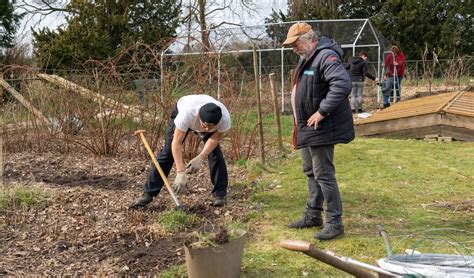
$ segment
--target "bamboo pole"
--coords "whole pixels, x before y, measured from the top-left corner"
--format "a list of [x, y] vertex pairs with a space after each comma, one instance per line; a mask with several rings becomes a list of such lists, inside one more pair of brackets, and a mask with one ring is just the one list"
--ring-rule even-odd
[[275, 91], [273, 78], [275, 74], [270, 72], [269, 77], [271, 90], [272, 94], [273, 104], [273, 108], [275, 116], [276, 126], [277, 127], [278, 145], [280, 151], [283, 151], [282, 135], [281, 126], [280, 115], [280, 111], [278, 108], [278, 96]]
[[260, 155], [261, 161], [263, 165], [265, 164], [264, 145], [263, 128], [262, 117], [261, 104], [259, 88], [259, 77], [258, 73], [257, 56], [256, 47], [254, 42], [253, 45], [253, 64], [254, 68], [255, 90], [257, 99], [258, 119], [259, 135]]

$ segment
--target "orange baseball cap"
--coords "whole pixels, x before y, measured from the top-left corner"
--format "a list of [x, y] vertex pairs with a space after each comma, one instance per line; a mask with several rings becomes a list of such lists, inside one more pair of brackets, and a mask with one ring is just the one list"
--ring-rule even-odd
[[283, 43], [283, 45], [287, 45], [293, 43], [302, 35], [310, 31], [312, 28], [309, 24], [305, 23], [295, 23], [290, 27], [288, 31], [286, 40]]

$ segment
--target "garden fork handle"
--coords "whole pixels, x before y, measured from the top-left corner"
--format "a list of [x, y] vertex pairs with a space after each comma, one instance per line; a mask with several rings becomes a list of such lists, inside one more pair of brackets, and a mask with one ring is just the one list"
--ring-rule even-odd
[[175, 204], [179, 209], [181, 206], [173, 190], [169, 184], [168, 180], [162, 169], [159, 164], [144, 134], [147, 131], [143, 130], [138, 130], [134, 132], [134, 134], [139, 136], [148, 153], [160, 175], [164, 182], [166, 188], [170, 194]]

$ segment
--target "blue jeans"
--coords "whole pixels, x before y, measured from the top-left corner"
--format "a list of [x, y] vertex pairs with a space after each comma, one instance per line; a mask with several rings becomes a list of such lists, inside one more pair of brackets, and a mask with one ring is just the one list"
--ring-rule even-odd
[[307, 176], [308, 194], [307, 207], [306, 205], [305, 214], [311, 217], [320, 218], [323, 211], [323, 203], [326, 202], [326, 223], [338, 225], [342, 225], [342, 202], [338, 186], [335, 175], [335, 168], [333, 163], [334, 151], [334, 145], [322, 146], [308, 147], [301, 149], [301, 154], [304, 174]]
[[383, 102], [385, 106], [389, 105], [392, 100], [393, 103], [394, 99], [393, 101], [394, 92], [393, 91], [395, 86], [395, 102], [396, 102], [400, 101], [401, 97], [401, 85], [402, 77], [394, 76], [396, 77], [392, 76], [387, 78], [384, 82], [383, 87]]
[[[226, 196], [228, 184], [228, 174], [225, 161], [219, 144], [208, 156], [208, 163], [210, 172], [211, 182], [213, 185], [212, 196]], [[167, 178], [174, 163], [174, 159], [172, 155], [171, 146], [175, 127], [174, 120], [178, 113], [177, 106], [173, 110], [173, 111], [167, 127], [164, 147], [156, 157], [158, 162]], [[152, 196], [157, 196], [161, 190], [164, 184], [164, 182], [154, 164], [152, 163], [151, 168], [144, 186], [144, 192], [148, 193]], [[200, 138], [205, 142], [211, 137], [213, 133], [199, 133]]]

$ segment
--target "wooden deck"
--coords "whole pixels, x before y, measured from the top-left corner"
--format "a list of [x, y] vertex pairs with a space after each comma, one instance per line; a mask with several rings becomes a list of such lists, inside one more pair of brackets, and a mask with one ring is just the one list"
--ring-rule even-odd
[[365, 119], [360, 119], [355, 121], [356, 127], [356, 132], [359, 136], [372, 137], [394, 137], [417, 138], [423, 138], [427, 135], [437, 135], [441, 137], [451, 137], [456, 140], [469, 141], [474, 141], [474, 92], [465, 92], [458, 92], [435, 95], [400, 102], [390, 107], [380, 111]]

